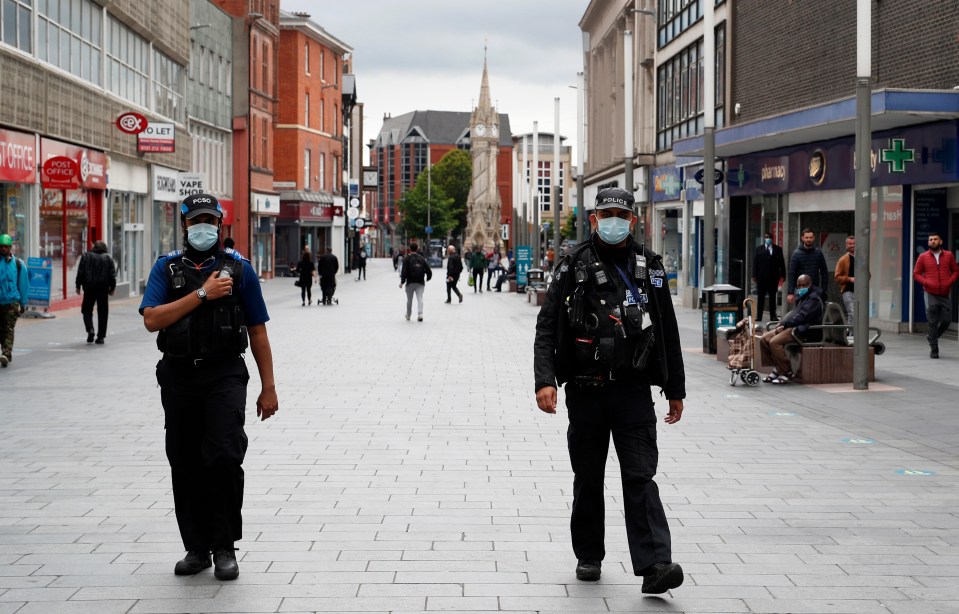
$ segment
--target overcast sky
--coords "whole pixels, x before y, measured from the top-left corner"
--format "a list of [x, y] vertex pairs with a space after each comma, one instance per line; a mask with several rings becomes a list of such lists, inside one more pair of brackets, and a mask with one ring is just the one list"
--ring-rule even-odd
[[352, 48], [359, 100], [364, 103], [365, 142], [378, 135], [385, 112], [395, 116], [416, 110], [471, 111], [478, 101], [486, 43], [491, 97], [498, 111], [509, 115], [513, 135], [532, 131], [534, 121], [538, 121], [540, 132], [554, 132], [554, 97], [560, 97], [560, 130], [569, 145], [576, 145], [576, 90], [576, 73], [582, 70], [582, 39], [578, 24], [589, 1], [580, 0], [281, 0], [281, 9], [310, 13], [312, 20]]

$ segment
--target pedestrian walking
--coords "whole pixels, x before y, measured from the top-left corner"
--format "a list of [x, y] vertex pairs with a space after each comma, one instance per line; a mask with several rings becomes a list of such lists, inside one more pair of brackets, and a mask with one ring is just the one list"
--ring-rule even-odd
[[[77, 294], [83, 294], [81, 312], [87, 335], [87, 343], [104, 344], [108, 324], [109, 296], [113, 296], [116, 285], [116, 267], [113, 259], [108, 252], [105, 242], [95, 241], [92, 249], [84, 254], [80, 259], [75, 282]], [[97, 312], [97, 329], [93, 325], [93, 312], [95, 304]]]
[[814, 246], [815, 234], [813, 230], [806, 228], [801, 232], [801, 245], [795, 250], [791, 256], [788, 273], [788, 286], [787, 301], [790, 305], [794, 303], [796, 282], [801, 275], [805, 274], [810, 276], [813, 286], [819, 288], [822, 293], [822, 301], [827, 301], [828, 270], [824, 255], [819, 248]]
[[485, 256], [482, 252], [481, 247], [477, 245], [470, 256], [469, 263], [473, 282], [474, 294], [478, 291], [482, 294], [483, 275], [487, 267], [487, 260]]
[[491, 291], [490, 285], [494, 274], [500, 272], [500, 253], [496, 250], [492, 250], [487, 256], [487, 268], [486, 291]]
[[417, 318], [418, 322], [423, 322], [423, 295], [426, 281], [431, 280], [432, 272], [425, 257], [418, 253], [418, 245], [415, 241], [409, 244], [409, 254], [403, 259], [401, 274], [400, 289], [406, 284], [406, 294], [407, 298], [405, 318], [408, 322], [411, 318], [413, 297], [415, 294], [417, 301]]
[[753, 261], [753, 281], [757, 283], [758, 303], [757, 320], [762, 321], [765, 300], [768, 296], [770, 321], [779, 320], [776, 313], [778, 291], [786, 277], [786, 271], [783, 251], [781, 247], [773, 243], [771, 232], [764, 235], [764, 243], [756, 248]]
[[463, 296], [457, 287], [458, 282], [463, 269], [463, 263], [454, 246], [450, 245], [447, 249], [448, 253], [447, 262], [447, 297], [446, 304], [451, 303], [452, 292], [457, 295], [460, 303], [463, 301]]
[[314, 279], [316, 268], [312, 259], [309, 247], [304, 247], [304, 249], [297, 267], [298, 278], [297, 283], [301, 290], [301, 306], [308, 306], [312, 304], [311, 290]]
[[367, 254], [365, 248], [361, 246], [357, 252], [355, 262], [355, 267], [357, 270], [357, 282], [361, 279], [366, 280], [366, 274]]
[[324, 255], [318, 257], [317, 270], [319, 275], [322, 300], [322, 305], [332, 305], [334, 300], [333, 296], [336, 288], [336, 278], [339, 268], [338, 258], [332, 252], [332, 247], [326, 247]]
[[934, 232], [927, 237], [928, 249], [918, 257], [914, 270], [914, 279], [922, 285], [924, 292], [925, 308], [928, 325], [927, 338], [930, 348], [930, 358], [939, 359], [938, 339], [949, 327], [952, 312], [950, 295], [952, 287], [959, 277], [959, 270], [954, 256], [950, 251], [942, 249], [942, 237]]
[[840, 257], [837, 263], [834, 275], [835, 280], [839, 285], [840, 291], [847, 316], [847, 321], [850, 327], [854, 326], [855, 275], [855, 246], [856, 240], [854, 236], [847, 236], [845, 243], [847, 253]]
[[13, 244], [12, 237], [8, 234], [2, 234], [0, 238], [0, 367], [5, 368], [14, 360], [12, 355], [15, 337], [15, 329], [18, 318], [25, 312], [28, 296], [28, 275], [27, 268], [21, 259], [13, 255]]
[[661, 257], [633, 239], [631, 233], [636, 223], [633, 194], [625, 190], [608, 187], [597, 194], [595, 212], [589, 216], [593, 234], [561, 259], [537, 319], [534, 349], [536, 402], [541, 411], [556, 414], [557, 386], [565, 384], [569, 423], [567, 440], [574, 477], [571, 528], [573, 550], [577, 558], [576, 578], [583, 581], [598, 581], [605, 552], [604, 480], [610, 433], [620, 459], [628, 545], [634, 574], [643, 577], [642, 593], [660, 594], [683, 584], [683, 569], [672, 561], [670, 530], [654, 476], [657, 470], [656, 417], [650, 386], [659, 386], [668, 401], [667, 425], [681, 420], [685, 395], [685, 375], [677, 322]]
[[257, 414], [264, 421], [278, 410], [271, 349], [266, 327], [269, 318], [255, 270], [239, 253], [218, 248], [223, 209], [215, 197], [205, 194], [190, 195], [179, 208], [185, 248], [160, 257], [152, 269], [140, 308], [147, 330], [160, 333], [156, 342], [163, 355], [155, 370], [165, 416], [166, 452], [171, 468], [175, 514], [186, 555], [174, 568], [175, 575], [193, 575], [211, 566], [211, 551], [217, 580], [233, 580], [240, 574], [233, 547], [242, 537], [243, 463], [248, 441], [244, 429], [248, 374], [243, 355], [249, 346], [257, 365], [262, 388], [256, 402]]

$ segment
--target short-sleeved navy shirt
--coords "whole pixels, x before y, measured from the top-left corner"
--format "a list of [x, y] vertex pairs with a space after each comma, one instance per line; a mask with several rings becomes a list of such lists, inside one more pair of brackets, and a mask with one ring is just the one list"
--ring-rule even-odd
[[[249, 261], [232, 250], [227, 251], [240, 258], [242, 270], [238, 285], [234, 285], [234, 291], [239, 292], [239, 298], [245, 314], [246, 326], [262, 325], [270, 319], [265, 305], [259, 280]], [[181, 251], [175, 251], [159, 258], [153, 266], [139, 309], [140, 315], [147, 307], [155, 307], [169, 303], [172, 299], [172, 283], [168, 270], [168, 263], [183, 256]], [[217, 263], [212, 260], [199, 269], [206, 275], [212, 273]]]

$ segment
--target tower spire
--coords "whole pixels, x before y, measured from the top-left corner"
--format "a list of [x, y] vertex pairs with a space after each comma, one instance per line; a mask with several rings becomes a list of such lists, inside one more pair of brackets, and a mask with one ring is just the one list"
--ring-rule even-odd
[[486, 47], [484, 43], [484, 60], [483, 71], [480, 95], [478, 108], [482, 110], [488, 110], [492, 108], [489, 90], [488, 75], [486, 52]]

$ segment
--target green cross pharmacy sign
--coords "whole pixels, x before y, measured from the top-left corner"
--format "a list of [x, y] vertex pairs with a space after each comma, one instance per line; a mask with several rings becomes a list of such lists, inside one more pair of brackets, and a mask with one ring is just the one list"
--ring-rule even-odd
[[915, 162], [915, 149], [909, 149], [905, 148], [905, 139], [890, 139], [890, 144], [889, 148], [881, 150], [881, 161], [889, 164], [889, 173], [905, 173], [906, 169], [906, 163], [911, 162]]

